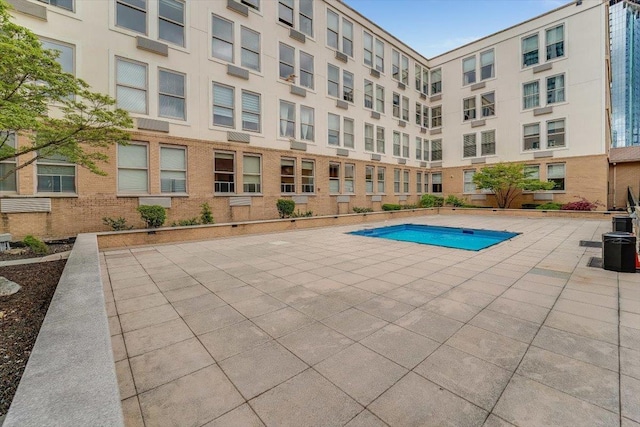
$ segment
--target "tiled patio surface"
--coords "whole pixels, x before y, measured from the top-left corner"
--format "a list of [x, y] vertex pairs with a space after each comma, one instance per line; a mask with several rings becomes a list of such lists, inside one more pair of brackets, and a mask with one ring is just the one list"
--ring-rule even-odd
[[364, 226], [327, 228], [106, 252], [102, 255], [104, 283], [123, 408], [127, 426], [441, 426], [640, 426], [640, 275], [616, 273], [585, 266], [591, 256], [601, 256], [600, 249], [580, 247], [579, 240], [597, 240], [612, 227], [608, 221], [441, 215], [386, 222], [368, 227], [407, 222], [516, 231], [524, 234], [480, 253], [343, 234]]

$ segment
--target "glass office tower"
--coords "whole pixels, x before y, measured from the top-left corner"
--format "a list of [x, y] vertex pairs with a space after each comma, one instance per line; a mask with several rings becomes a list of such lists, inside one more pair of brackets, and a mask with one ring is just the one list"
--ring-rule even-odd
[[610, 5], [609, 19], [610, 25], [610, 39], [612, 79], [611, 88], [612, 114], [612, 147], [640, 146], [640, 0], [611, 0]]

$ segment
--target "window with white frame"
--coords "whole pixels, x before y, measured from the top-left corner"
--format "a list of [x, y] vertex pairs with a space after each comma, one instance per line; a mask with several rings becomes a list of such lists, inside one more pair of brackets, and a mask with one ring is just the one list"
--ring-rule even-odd
[[409, 183], [410, 176], [410, 171], [408, 170], [403, 170], [403, 181], [402, 179], [403, 185], [403, 193], [407, 194], [408, 192], [409, 194], [410, 182]]
[[183, 1], [171, 0], [159, 0], [158, 7], [158, 39], [180, 46], [185, 46], [185, 4]]
[[379, 113], [384, 114], [385, 110], [385, 102], [384, 87], [376, 84], [376, 99], [375, 110]]
[[292, 82], [295, 77], [295, 50], [294, 48], [283, 43], [279, 43], [279, 78], [287, 80]]
[[561, 103], [565, 101], [565, 83], [564, 74], [548, 77], [546, 79], [547, 100], [547, 104]]
[[524, 176], [528, 179], [539, 180], [540, 178], [540, 165], [525, 165], [523, 170]]
[[364, 125], [364, 147], [365, 151], [369, 152], [373, 152], [374, 150], [374, 127], [372, 124], [366, 123]]
[[213, 125], [234, 128], [235, 119], [234, 110], [235, 101], [234, 98], [234, 88], [217, 83], [213, 83]]
[[160, 69], [159, 72], [159, 93], [158, 116], [163, 117], [181, 120], [186, 120], [185, 83], [185, 75], [181, 73]]
[[289, 26], [294, 27], [294, 0], [278, 0], [278, 15], [279, 21]]
[[369, 33], [365, 31], [363, 34], [363, 38], [364, 64], [380, 72], [384, 73], [384, 43], [380, 40], [374, 37]]
[[380, 40], [376, 39], [375, 42], [375, 69], [380, 72], [383, 73], [385, 68], [384, 63], [384, 43]]
[[217, 193], [235, 193], [235, 154], [227, 152], [214, 152], [214, 191]]
[[343, 118], [343, 139], [344, 143], [343, 144], [345, 148], [351, 148], [351, 149], [355, 148], [354, 125], [354, 120], [349, 118]]
[[336, 163], [330, 162], [329, 165], [329, 193], [336, 194], [340, 192], [341, 183], [340, 176], [340, 170], [341, 166], [340, 163]]
[[160, 149], [160, 187], [162, 193], [186, 193], [187, 189], [187, 173], [186, 148], [182, 147], [166, 147], [162, 146]]
[[302, 168], [302, 193], [314, 193], [315, 189], [315, 164], [313, 160], [302, 160], [301, 164]]
[[339, 15], [331, 10], [327, 9], [327, 45], [339, 51], [339, 23], [340, 19]]
[[441, 106], [431, 107], [431, 127], [433, 128], [437, 128], [442, 126], [442, 108]]
[[404, 96], [402, 98], [402, 120], [405, 121], [409, 121], [409, 98]]
[[280, 127], [279, 136], [284, 137], [295, 138], [296, 118], [296, 108], [295, 104], [284, 101], [280, 101]]
[[261, 67], [260, 60], [260, 34], [242, 26], [241, 29], [241, 66], [247, 68], [252, 69], [259, 72]]
[[439, 69], [433, 70], [431, 72], [431, 95], [435, 95], [441, 93], [442, 91], [442, 71], [439, 67]]
[[261, 193], [261, 157], [257, 155], [243, 155], [243, 193]]
[[377, 169], [377, 192], [380, 193], [385, 193], [385, 181], [386, 169], [387, 168], [378, 166]]
[[442, 173], [432, 173], [431, 176], [432, 189], [432, 193], [442, 193], [443, 189], [442, 184]]
[[415, 64], [415, 89], [425, 95], [428, 95], [429, 83], [429, 72], [427, 68], [422, 66], [418, 64]]
[[256, 10], [260, 10], [260, 0], [240, 0], [241, 3], [251, 8]]
[[409, 62], [408, 57], [395, 50], [392, 50], [392, 78], [404, 84], [408, 84], [409, 70]]
[[477, 152], [476, 133], [463, 135], [463, 158], [469, 158], [477, 156]]
[[464, 121], [473, 120], [476, 118], [476, 100], [475, 96], [473, 97], [464, 99], [463, 102], [463, 119]]
[[488, 117], [495, 116], [495, 92], [490, 92], [481, 95], [481, 99], [482, 117]]
[[348, 56], [353, 57], [353, 24], [345, 18], [342, 18], [342, 52]]
[[474, 177], [476, 171], [474, 170], [466, 170], [463, 172], [464, 178], [464, 187], [463, 192], [466, 193], [475, 193], [476, 191], [476, 185], [473, 181], [473, 177]]
[[394, 179], [393, 183], [394, 187], [394, 193], [400, 193], [401, 187], [401, 170], [396, 168], [395, 170], [394, 168]]
[[442, 141], [443, 140], [440, 139], [436, 140], [432, 140], [431, 143], [431, 161], [442, 161]]
[[424, 172], [424, 186], [423, 193], [429, 193], [429, 173]]
[[495, 77], [495, 57], [494, 50], [493, 49], [480, 53], [480, 79], [483, 80], [489, 79]]
[[[0, 181], [0, 192], [17, 192], [17, 185], [15, 169], [16, 167], [16, 158], [14, 157], [0, 161], [0, 176], [5, 178]], [[0, 131], [0, 147], [2, 147], [6, 150], [8, 146], [15, 151], [16, 145], [16, 135], [14, 132]], [[13, 154], [13, 151], [9, 152]]]
[[547, 181], [554, 183], [553, 191], [565, 191], [565, 163], [558, 163], [556, 164], [547, 164]]
[[148, 114], [147, 92], [148, 86], [147, 69], [147, 65], [142, 63], [116, 58], [116, 91], [117, 107], [133, 113]]
[[366, 193], [373, 193], [374, 191], [374, 181], [373, 183], [374, 175], [374, 169], [376, 169], [372, 166], [366, 165], [365, 168], [365, 189]]
[[385, 130], [383, 127], [377, 126], [376, 129], [376, 152], [380, 154], [384, 154], [386, 145], [385, 140]]
[[422, 113], [423, 117], [422, 118], [422, 127], [427, 128], [429, 127], [429, 108], [425, 105], [423, 105], [422, 110], [423, 110]]
[[[313, 0], [301, 0], [298, 2], [294, 2], [294, 0], [279, 0], [278, 9], [278, 14], [279, 22], [291, 27], [296, 28], [301, 32], [310, 37], [313, 37], [313, 17], [314, 15]], [[293, 17], [297, 16], [297, 24]]]
[[535, 108], [540, 106], [539, 93], [539, 81], [535, 81], [523, 84], [523, 109], [528, 109]]
[[129, 30], [147, 35], [147, 0], [116, 0], [116, 26], [128, 29]]
[[304, 106], [300, 106], [300, 121], [301, 125], [300, 134], [300, 139], [307, 141], [314, 141], [314, 109], [310, 107]]
[[344, 165], [344, 193], [355, 193], [355, 165], [348, 163]]
[[242, 93], [242, 112], [241, 117], [243, 130], [253, 132], [261, 132], [261, 96], [258, 94], [243, 90]]
[[418, 171], [416, 173], [416, 193], [418, 193], [418, 194], [422, 193], [422, 176], [423, 176], [422, 172]]
[[315, 88], [314, 87], [314, 58], [313, 56], [299, 50], [300, 68], [300, 76], [299, 81], [301, 86], [311, 89]]
[[496, 154], [496, 137], [495, 130], [491, 130], [487, 131], [481, 132], [481, 145], [480, 149], [481, 153], [481, 156], [488, 156]]
[[422, 104], [416, 102], [415, 105], [415, 121], [416, 125], [421, 126], [422, 124]]
[[296, 68], [298, 71], [299, 81], [299, 85], [310, 89], [314, 89], [314, 57], [302, 51], [299, 51], [299, 67], [296, 67], [295, 56], [295, 48], [294, 48], [283, 43], [279, 43], [279, 77], [291, 83], [295, 83], [296, 73]]
[[416, 136], [415, 141], [415, 151], [416, 159], [418, 160], [422, 160], [423, 158], [423, 151], [422, 138]]
[[400, 157], [401, 153], [401, 136], [400, 132], [394, 131], [393, 132], [393, 155], [397, 157]]
[[374, 48], [374, 39], [372, 35], [364, 30], [363, 35], [363, 58], [364, 64], [372, 68], [373, 68]]
[[[236, 53], [235, 48], [236, 44], [234, 38], [235, 30], [235, 26], [233, 22], [216, 15], [212, 15], [212, 57], [231, 63], [235, 63]], [[240, 50], [239, 55], [240, 61], [239, 65], [250, 70], [261, 71], [261, 61], [260, 57], [261, 47], [261, 34], [244, 26], [240, 26], [240, 37], [238, 45]]]
[[380, 113], [384, 113], [384, 87], [376, 84], [375, 87], [375, 105], [374, 102], [374, 85], [371, 81], [365, 80], [364, 83], [364, 104], [365, 108], [373, 109]]
[[463, 71], [463, 85], [467, 85], [472, 84], [476, 82], [476, 58], [477, 57], [474, 56], [463, 59], [462, 63]]
[[523, 150], [527, 151], [532, 150], [540, 150], [540, 123], [533, 123], [531, 124], [525, 124], [523, 127], [523, 135], [524, 141]]
[[299, 0], [299, 30], [303, 33], [310, 37], [313, 37], [313, 26], [314, 6], [313, 0]]
[[549, 60], [564, 56], [564, 25], [560, 25], [550, 29], [545, 30], [546, 40], [546, 59]]
[[401, 97], [400, 94], [394, 92], [392, 96], [392, 101], [393, 109], [392, 113], [394, 118], [400, 118], [400, 101]]
[[547, 122], [547, 148], [560, 148], [566, 146], [565, 139], [565, 119], [559, 119], [557, 120], [552, 120]]
[[522, 39], [522, 63], [523, 67], [527, 67], [533, 65], [539, 64], [539, 41], [538, 34], [533, 35], [529, 36]]
[[42, 157], [37, 160], [36, 170], [37, 176], [37, 192], [42, 193], [76, 193], [76, 165], [69, 162], [67, 158], [61, 155], [53, 155], [46, 157]]
[[405, 158], [409, 158], [410, 148], [410, 139], [408, 134], [404, 133], [402, 135], [402, 157]]
[[369, 109], [373, 109], [373, 82], [369, 81], [365, 79], [364, 82], [364, 107]]
[[343, 100], [353, 103], [354, 101], [354, 78], [353, 74], [343, 69]]
[[148, 193], [148, 148], [147, 144], [131, 143], [127, 145], [118, 145], [117, 149], [118, 169], [118, 192], [125, 194], [137, 194]]
[[56, 60], [60, 65], [63, 72], [75, 75], [75, 54], [74, 47], [71, 45], [47, 39], [41, 39], [41, 44], [43, 49], [56, 51], [58, 54]]
[[328, 82], [327, 85], [328, 91], [328, 95], [333, 97], [340, 98], [340, 71], [339, 67], [333, 66], [335, 65], [328, 64], [328, 69], [327, 78]]
[[233, 22], [216, 15], [212, 15], [212, 57], [233, 63], [234, 59], [234, 24]]
[[281, 193], [296, 193], [295, 172], [295, 167], [296, 163], [295, 159], [282, 158], [280, 166], [281, 188]]
[[75, 10], [74, 9], [74, 5], [73, 0], [38, 0], [38, 1], [54, 6], [71, 11]]
[[329, 145], [340, 146], [340, 135], [341, 119], [339, 115], [331, 114], [333, 113], [328, 113], [328, 141], [327, 141]]

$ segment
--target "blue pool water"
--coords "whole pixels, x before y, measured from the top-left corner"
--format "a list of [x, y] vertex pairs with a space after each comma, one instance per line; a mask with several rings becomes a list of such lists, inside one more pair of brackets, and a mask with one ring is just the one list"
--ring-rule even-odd
[[478, 251], [512, 238], [521, 233], [473, 229], [411, 224], [400, 225], [361, 230], [348, 233], [351, 234], [424, 244], [468, 250]]

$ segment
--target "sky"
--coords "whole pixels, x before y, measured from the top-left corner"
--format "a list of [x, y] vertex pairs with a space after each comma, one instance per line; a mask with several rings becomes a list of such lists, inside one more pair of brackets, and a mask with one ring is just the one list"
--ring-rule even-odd
[[557, 8], [571, 2], [571, 0], [342, 0], [347, 4], [378, 25], [426, 57], [431, 58], [445, 52]]

